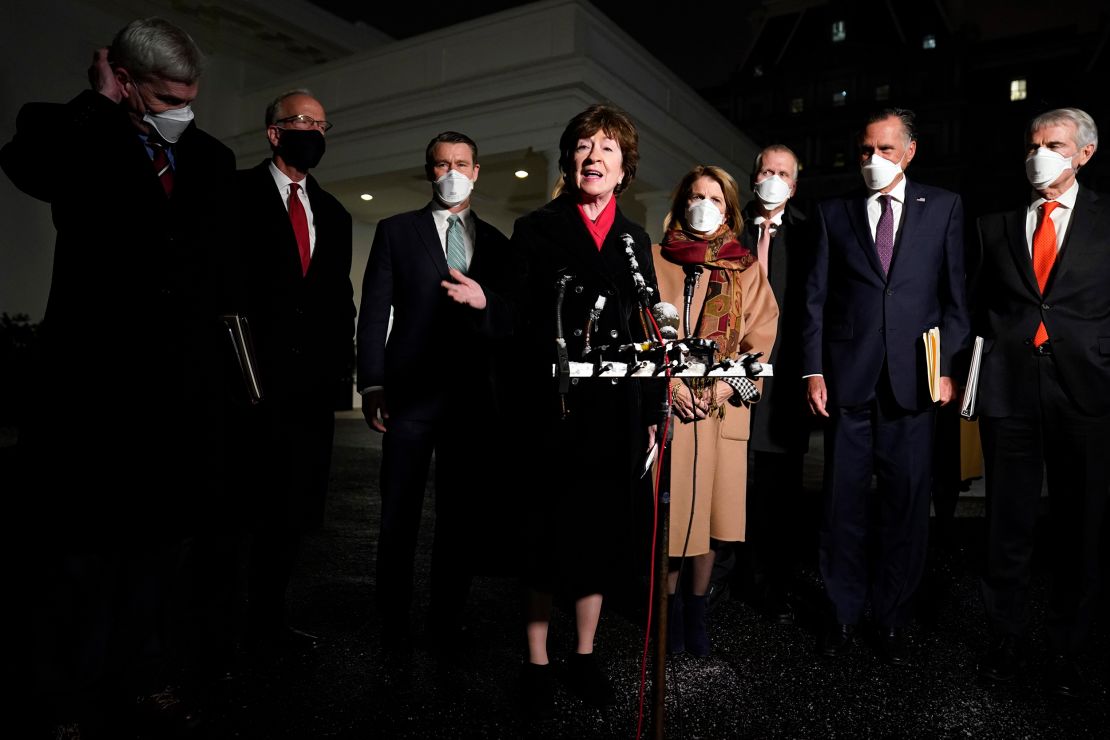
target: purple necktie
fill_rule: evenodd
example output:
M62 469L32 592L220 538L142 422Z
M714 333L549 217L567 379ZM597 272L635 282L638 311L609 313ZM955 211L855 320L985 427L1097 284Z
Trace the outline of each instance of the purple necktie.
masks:
M885 194L878 196L882 210L876 227L875 242L879 258L885 276L888 272L892 258L894 243L894 221L890 195Z

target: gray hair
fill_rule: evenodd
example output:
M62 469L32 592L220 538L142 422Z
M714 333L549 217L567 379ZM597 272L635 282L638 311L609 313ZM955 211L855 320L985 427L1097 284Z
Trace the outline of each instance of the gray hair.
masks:
M907 146L912 142L917 140L917 132L915 122L916 115L912 110L900 108L884 108L873 112L867 118L863 127L858 133L857 138L862 140L863 135L868 125L884 121L890 118L895 118L899 120L905 131Z
M265 126L268 127L275 124L278 119L278 112L283 102L290 97L299 96L315 97L309 90L302 88L287 91L280 94L268 105L265 111Z
M1067 122L1071 122L1076 127L1075 142L1079 149L1091 144L1097 145L1098 140L1097 127L1092 117L1083 110L1076 108L1061 108L1048 111L1037 116L1030 123L1028 131L1030 134L1042 128Z
M781 144L773 144L766 147L757 154L754 161L752 174L753 180L758 174L762 168L764 155L769 153L778 152L784 153L790 155L794 161L793 179L797 182L800 168L798 158L794 151L785 145Z
M113 65L125 68L134 78L149 79L156 76L185 84L195 84L201 76L204 60L202 52L193 40L184 30L161 18L152 17L133 21L116 34L111 47L111 60Z

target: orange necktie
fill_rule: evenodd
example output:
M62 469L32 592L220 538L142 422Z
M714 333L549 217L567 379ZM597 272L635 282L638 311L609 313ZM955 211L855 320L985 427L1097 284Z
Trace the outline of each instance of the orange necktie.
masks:
M1032 260L1035 274L1042 296L1055 260L1057 251L1057 238L1055 226L1050 216L1051 212L1060 204L1054 201L1047 201L1042 205L1040 219L1033 235L1032 252ZM1038 326L1034 339L1034 346L1040 346L1048 340L1048 334L1045 326L1042 321Z

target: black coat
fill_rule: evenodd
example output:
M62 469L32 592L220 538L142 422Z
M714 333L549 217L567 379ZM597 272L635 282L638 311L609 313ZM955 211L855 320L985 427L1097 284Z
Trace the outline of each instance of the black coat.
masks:
M96 523L178 523L201 511L219 476L221 364L228 349L219 316L233 307L234 156L226 147L191 123L174 147L175 184L172 197L167 199L149 157L124 107L95 92L87 90L65 105L32 103L20 109L15 138L0 151L0 165L19 189L50 204L57 233L51 289L41 332L41 366L37 378L35 416L24 438L43 470L36 483L50 490L57 507L75 527L94 532ZM79 429L64 424L78 410Z
M767 361L773 365L774 376L763 379L762 399L752 406L750 449L763 452L804 452L808 450L810 416L805 401L801 366L802 323L805 313L805 293L807 276L813 261L817 237L813 221L791 203L787 204L782 222L772 240L768 264L768 278L779 307L779 314L776 340ZM760 229L753 223L758 210L751 203L745 210L745 225L742 242L755 253Z
M498 230L471 213L475 227L474 255L467 275L483 286L488 306L480 311L451 301L440 282L450 279L446 259L429 205L421 210L403 213L382 220L377 226L364 276L361 308L358 319L358 389L384 385L390 417L431 422L463 402L473 408L492 400L491 359L495 339L511 333L511 314L499 291L508 263L508 241ZM386 342L391 306L393 310L393 324Z
M1055 357L1061 384L1082 410L1092 416L1110 414L1110 210L1108 197L1080 187L1065 239L1042 296L1033 270L1026 234L1026 209L985 216L979 219L980 265L973 289L974 331L985 338L979 385L979 413L1002 418L1025 406L1017 398L1037 391L1037 369L1031 346L1039 322L1044 321Z
M284 502L285 519L298 527L320 522L328 481L336 398L341 379L348 374L353 353L354 313L350 275L352 255L352 218L343 206L309 175L305 189L311 204L316 240L308 272L303 274L298 247L285 204L266 162L238 173L242 237L241 267L246 294L245 311L252 329L264 399L260 407L250 411L257 418L248 426L254 441L268 441L252 480L266 482L259 502Z
M566 399L568 413L564 420L552 370L556 357L555 285L560 274L572 274L561 313L570 360L581 361L585 337L581 331L599 294L606 294L607 302L593 335L593 344L622 344L645 338L637 314L638 298L621 234L629 234L635 242L635 256L646 283L658 294L648 234L619 211L600 252L587 230L572 197L564 195L516 221L512 241L520 340L530 389L524 437L530 444L532 519L530 582L540 589L564 587L576 594L597 593L608 586L621 553L628 553L632 526L633 491L637 482L636 469L646 446L646 425L656 422L663 384L628 380L584 380L571 387Z

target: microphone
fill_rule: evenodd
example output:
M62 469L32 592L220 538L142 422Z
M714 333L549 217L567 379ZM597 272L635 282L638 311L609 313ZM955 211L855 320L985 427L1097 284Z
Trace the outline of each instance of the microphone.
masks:
M583 356L589 354L591 347L590 343L591 339L592 329L597 323L608 299L602 294L597 298L593 307L589 312L588 320L586 325L583 352Z
M660 302L655 304L652 309L652 313L659 327L660 333L663 341L673 341L678 339L679 314L676 307L672 304L665 302Z
M646 309L650 307L653 289L646 285L646 283L640 271L639 265L635 255L636 242L630 234L626 233L621 233L620 238L625 246L625 253L628 258L632 272L632 276L636 291L639 297L641 305Z
M684 287L684 322L687 337L692 336L691 325L691 310L693 295L694 291L702 273L703 269L701 265L693 264L684 266L683 270L685 274Z

